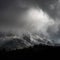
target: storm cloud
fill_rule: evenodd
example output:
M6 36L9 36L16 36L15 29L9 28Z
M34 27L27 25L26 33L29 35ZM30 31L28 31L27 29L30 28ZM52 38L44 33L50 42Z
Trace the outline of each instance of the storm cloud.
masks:
M54 43L58 43L59 40L60 42L60 26L59 28L60 24L60 0L0 0L0 31L3 32L1 31L6 32L12 31L11 32L16 34L20 36L22 36L23 33L25 33L29 32L33 34L33 33L42 34L48 38L48 39L53 40L56 42Z

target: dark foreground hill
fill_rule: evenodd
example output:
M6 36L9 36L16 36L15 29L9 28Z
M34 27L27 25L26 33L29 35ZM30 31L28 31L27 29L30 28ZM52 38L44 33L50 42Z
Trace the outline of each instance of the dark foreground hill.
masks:
M11 51L6 51L5 49L1 50L0 49L0 54L1 56L12 57L16 58L17 57L22 58L22 57L35 56L41 56L39 57L44 56L48 56L46 57L50 56L54 56L55 54L55 56L60 54L60 47L55 47L43 45L39 45L38 47L37 45L35 46L33 48L31 47L20 50L22 49L18 50L20 49L18 49Z

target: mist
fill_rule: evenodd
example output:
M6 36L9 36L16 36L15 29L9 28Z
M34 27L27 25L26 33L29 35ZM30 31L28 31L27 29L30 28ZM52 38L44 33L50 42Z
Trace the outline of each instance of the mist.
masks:
M40 36L42 33L47 39L54 40L54 42L58 44L58 41L60 44L60 26L59 28L60 24L60 0L52 0L54 1L50 0L51 1L45 0L36 0L38 1L32 0L11 0L10 2L10 0L3 2L4 0L3 1L1 0L0 0L1 2L0 7L0 32L4 32L8 33L11 32L16 35L20 37L24 36L23 35L23 34L27 34L27 32L31 33L32 34L36 33L37 34Z

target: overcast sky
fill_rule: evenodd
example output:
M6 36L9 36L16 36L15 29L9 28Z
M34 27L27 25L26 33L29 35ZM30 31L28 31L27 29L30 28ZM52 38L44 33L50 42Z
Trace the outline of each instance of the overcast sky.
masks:
M39 32L40 33L41 32L49 38L55 40L57 41L55 42L59 42L60 40L60 0L0 0L0 29L1 27L0 31L3 27L3 30L7 30L7 28L9 28L15 30L16 28L16 33L18 33L22 31L23 32L29 31L30 32Z

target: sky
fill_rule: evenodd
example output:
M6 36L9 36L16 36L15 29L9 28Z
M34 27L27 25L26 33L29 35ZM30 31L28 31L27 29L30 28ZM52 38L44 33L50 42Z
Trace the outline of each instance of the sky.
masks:
M6 31L4 32L9 31L11 30L12 32L17 34L20 35L23 33L29 32L34 33L39 33L40 35L40 33L44 34L48 38L55 41L56 43L60 43L60 0L0 0L0 31Z

